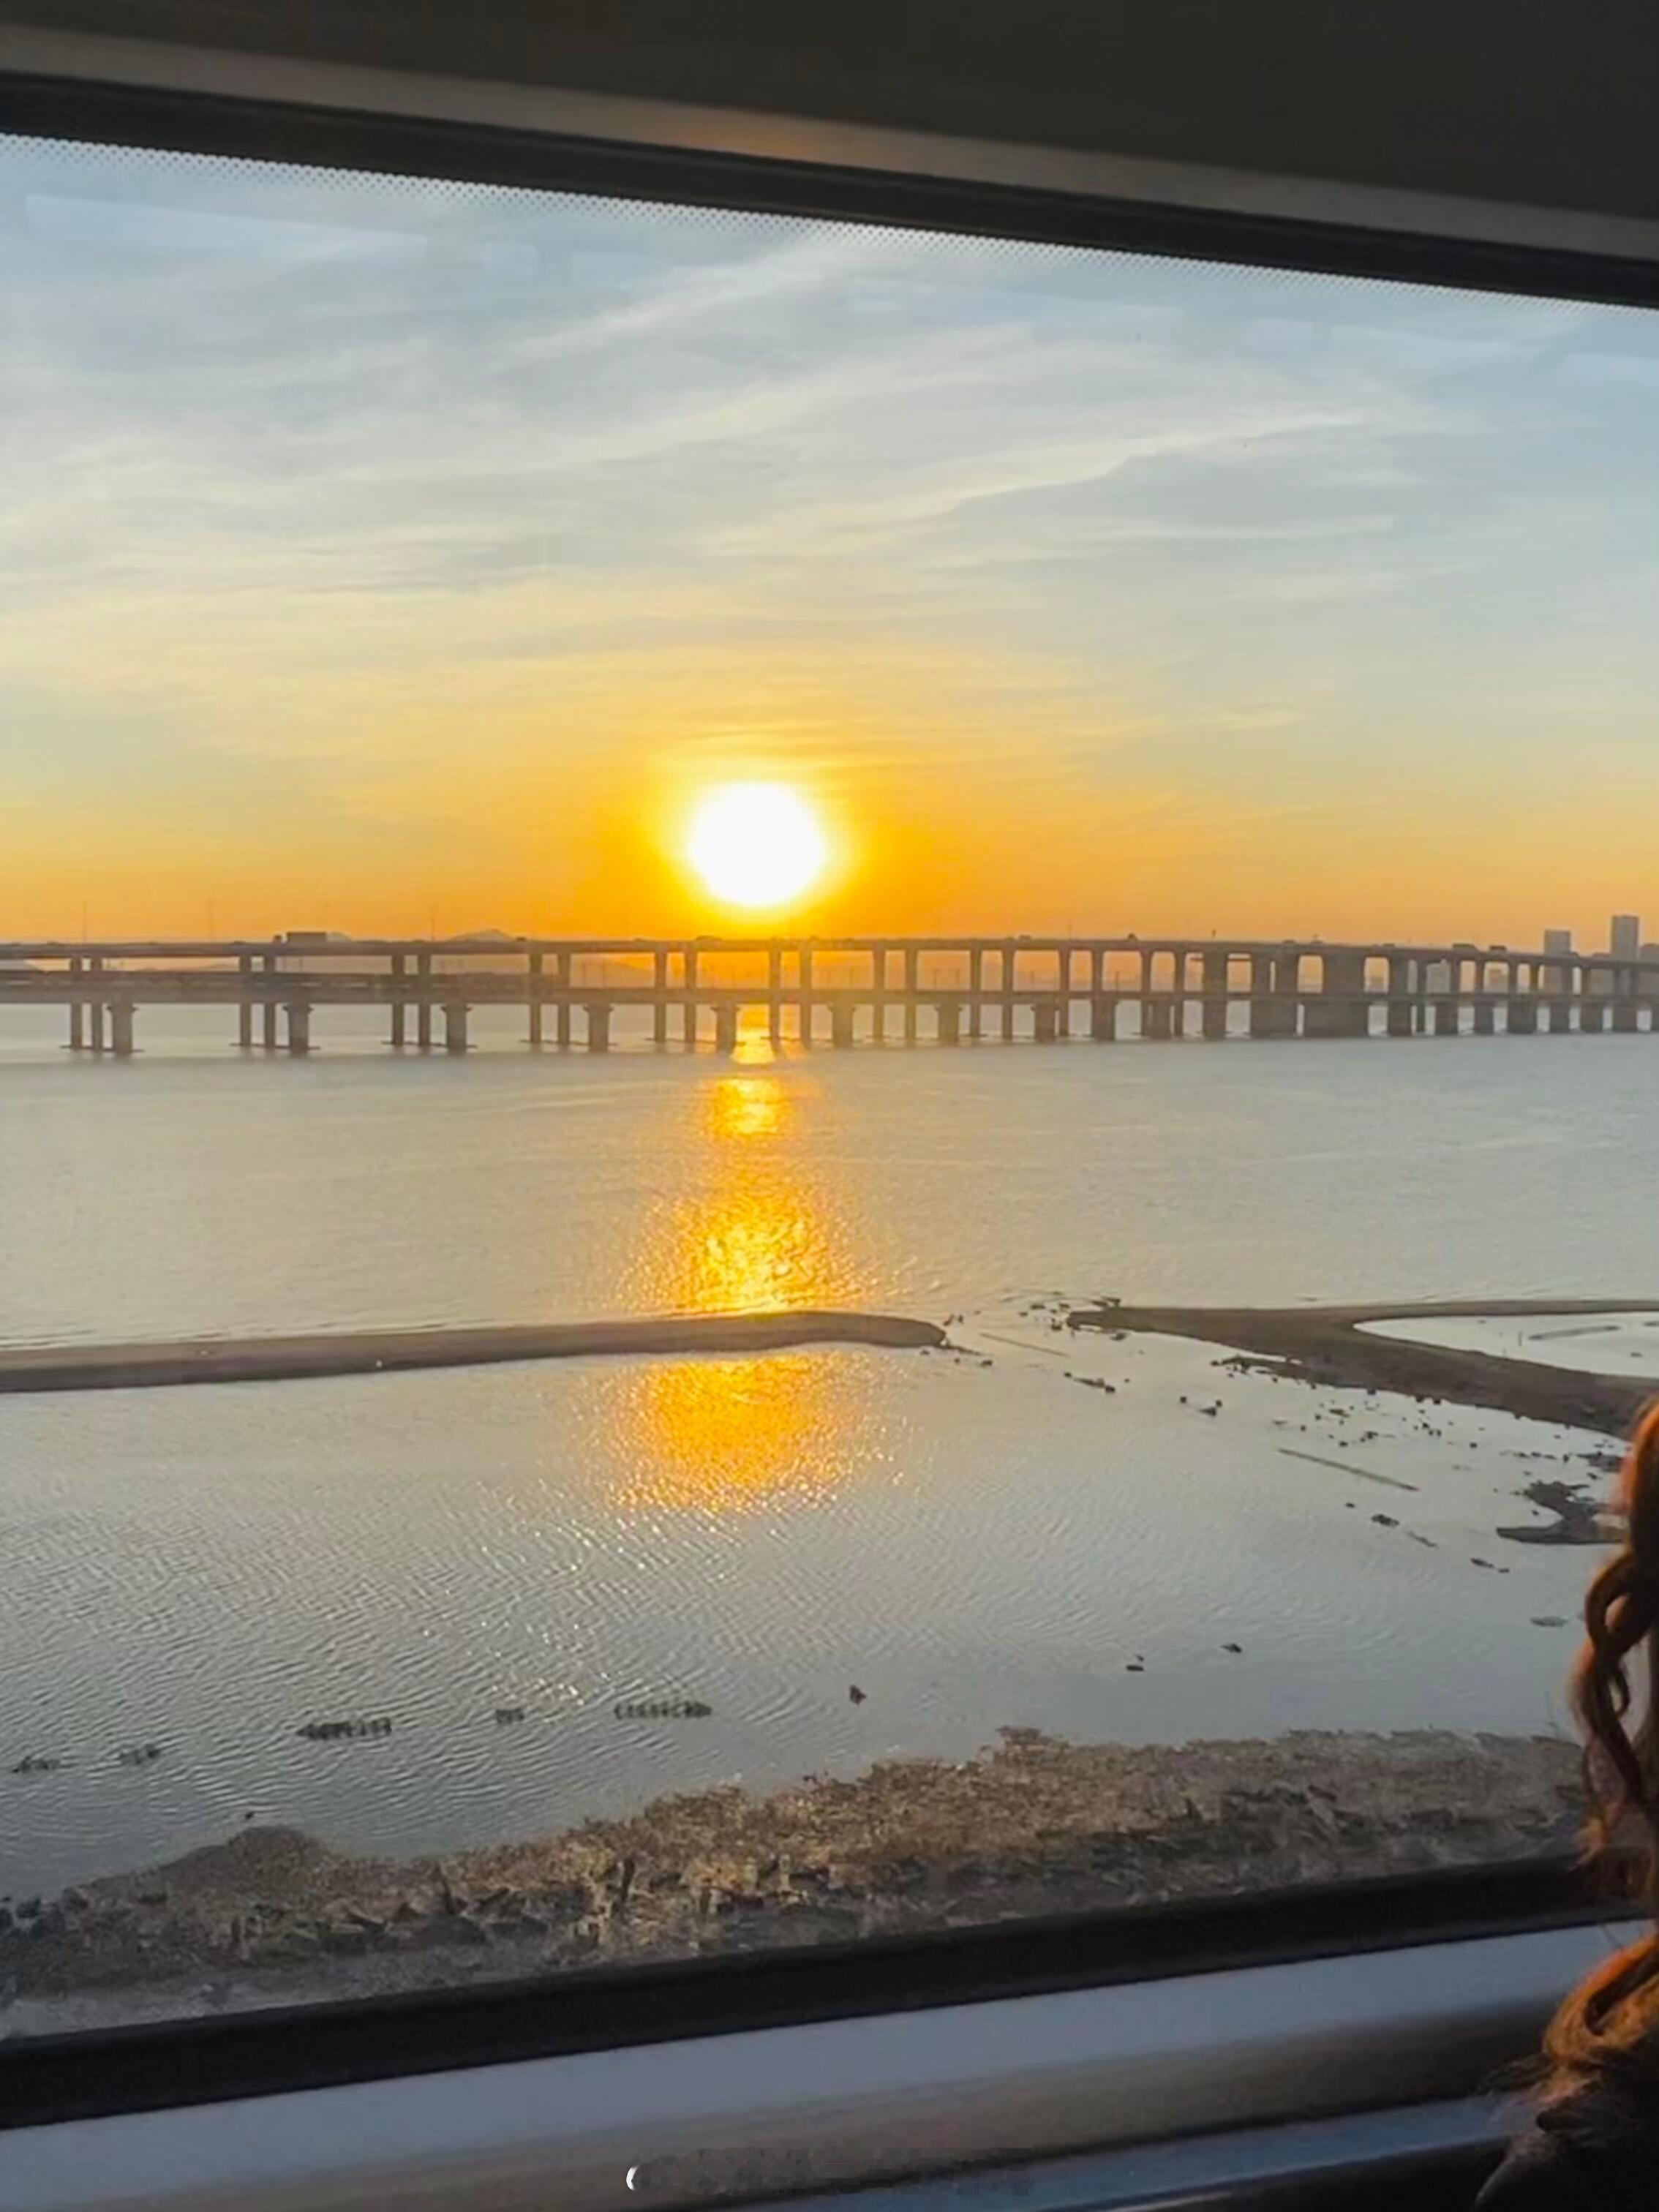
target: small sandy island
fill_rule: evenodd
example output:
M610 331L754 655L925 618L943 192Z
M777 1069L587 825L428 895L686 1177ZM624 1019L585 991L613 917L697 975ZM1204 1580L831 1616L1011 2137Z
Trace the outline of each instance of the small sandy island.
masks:
M608 1355L755 1354L821 1342L894 1349L938 1348L947 1341L943 1329L931 1322L899 1316L847 1311L801 1310L759 1313L716 1313L574 1323L447 1328L0 1349L0 1395L313 1378Z
M1644 1299L1492 1299L1398 1304L1322 1305L1288 1308L1140 1307L1105 1304L1072 1310L1066 1318L1071 1328L1180 1336L1231 1347L1239 1356L1238 1365L1270 1364L1273 1371L1323 1387L1357 1389L1486 1407L1544 1422L1623 1436L1645 1403L1659 1393L1659 1376L1626 1376L1366 1333L1376 1322L1659 1311L1659 1297Z
M1556 1738L1321 1733L1168 1747L1081 1745L1012 1727L974 1760L884 1762L853 1781L817 1778L763 1797L732 1786L658 1800L629 1820L590 1823L521 1843L409 1862L346 1857L295 1828L257 1827L161 1867L0 1907L0 2032L16 2033L540 1972L562 1966L835 1941L1170 1899L1267 1890L1425 1868L1486 1863L1567 1849L1581 1808L1576 1750Z

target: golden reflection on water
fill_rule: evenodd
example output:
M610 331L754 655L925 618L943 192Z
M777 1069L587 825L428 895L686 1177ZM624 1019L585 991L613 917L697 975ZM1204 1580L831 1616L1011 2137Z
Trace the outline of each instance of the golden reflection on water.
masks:
M666 1358L616 1371L606 1426L626 1470L615 1495L624 1510L665 1508L733 1512L787 1498L826 1497L873 1453L855 1358L803 1351L735 1359ZM857 1283L830 1205L793 1163L787 1144L802 1107L799 1091L780 1075L762 1072L772 1052L763 1030L739 1036L737 1068L711 1078L699 1092L696 1128L706 1171L699 1191L660 1218L635 1276L644 1304L665 1311L765 1311L856 1303Z

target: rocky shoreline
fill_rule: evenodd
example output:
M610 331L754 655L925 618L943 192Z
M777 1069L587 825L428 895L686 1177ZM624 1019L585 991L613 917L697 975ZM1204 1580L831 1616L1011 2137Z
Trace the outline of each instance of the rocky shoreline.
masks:
M1624 1436L1644 1406L1659 1392L1659 1375L1633 1378L1368 1334L1368 1326L1378 1322L1448 1318L1523 1317L1659 1311L1658 1297L1647 1299L1498 1299L1271 1308L1137 1307L1107 1303L1070 1311L1066 1322L1072 1329L1179 1336L1228 1347L1239 1367L1270 1362L1273 1370L1310 1383L1480 1407L1543 1422Z
M1569 1848L1580 1812L1576 1749L1554 1738L1304 1732L1267 1740L1145 1747L1074 1744L1027 1729L1006 1729L978 1759L881 1763L852 1781L816 1778L764 1796L729 1787L658 1800L629 1820L585 1823L538 1839L410 1862L350 1857L291 1827L256 1827L160 1867L0 1906L0 2034L505 1978L575 1966L837 1941L1191 1897L1258 1892L1428 1868L1489 1863Z

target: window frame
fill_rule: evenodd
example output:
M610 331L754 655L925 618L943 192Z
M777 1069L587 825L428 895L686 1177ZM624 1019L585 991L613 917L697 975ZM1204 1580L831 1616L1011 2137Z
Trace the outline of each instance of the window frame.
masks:
M1599 1898L1569 1858L1530 1861L940 1931L894 1942L777 1949L447 1990L0 2042L0 2131L517 2062L885 2014L1569 1929L1638 1914ZM417 114L0 70L0 133L111 149L166 152L928 231L1477 291L1659 309L1659 253L1589 250L1102 195L914 171L586 137Z

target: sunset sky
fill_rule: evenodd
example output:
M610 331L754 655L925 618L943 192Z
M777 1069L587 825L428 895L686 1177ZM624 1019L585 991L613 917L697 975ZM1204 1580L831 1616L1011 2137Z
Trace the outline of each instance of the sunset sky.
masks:
M787 921L814 927L1467 937L1527 944L1555 922L1601 945L1611 908L1659 910L1659 327L1650 315L1041 249L9 143L0 227L0 937L284 929L666 931L732 925L687 866L688 823L713 786L760 778L798 790L824 825L832 865Z

